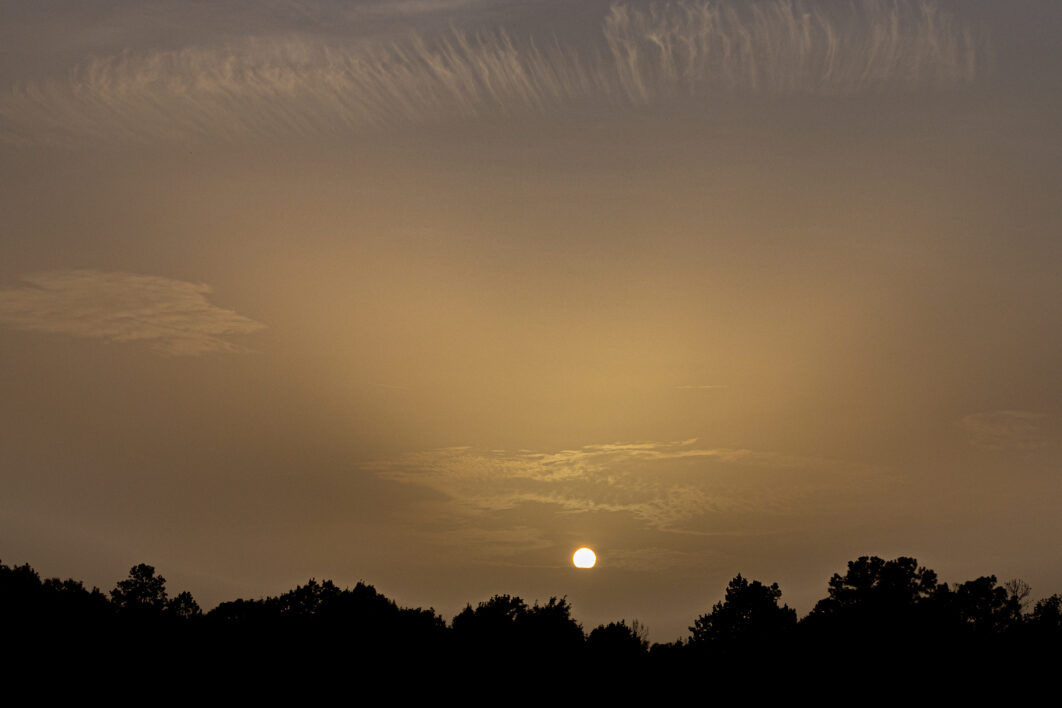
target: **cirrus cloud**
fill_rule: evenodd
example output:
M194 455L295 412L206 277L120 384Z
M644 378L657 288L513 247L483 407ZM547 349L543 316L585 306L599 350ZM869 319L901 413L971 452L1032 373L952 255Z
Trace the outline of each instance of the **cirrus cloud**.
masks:
M11 144L178 141L206 138L236 140L295 135L335 135L393 126L497 116L547 114L585 102L638 107L676 98L711 98L729 94L780 95L836 95L883 89L947 88L968 85L984 74L989 53L981 32L930 2L915 0L871 0L861 3L816 3L794 0L747 3L706 1L613 5L602 21L596 40L577 44L532 37L519 39L503 27L471 33L454 29L447 33L356 43L294 35L246 38L221 46L196 46L90 58L72 69L67 78L19 84L0 96L0 139Z

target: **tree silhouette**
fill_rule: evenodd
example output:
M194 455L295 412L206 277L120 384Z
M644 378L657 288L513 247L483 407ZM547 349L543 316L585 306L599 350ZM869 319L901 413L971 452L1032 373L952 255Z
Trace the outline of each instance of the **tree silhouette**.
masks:
M1016 626L1021 620L1021 601L1005 588L997 585L995 576L985 576L960 584L952 594L952 608L960 622L978 635L1000 634Z
M724 598L692 623L689 640L649 646L643 627L622 621L599 625L586 638L565 597L529 604L517 596L498 595L460 612L449 627L433 610L403 608L364 582L346 590L329 581L312 580L276 597L225 602L204 616L189 592L168 597L165 580L148 564L135 565L107 597L75 580L43 579L28 565L10 567L0 563L0 626L22 656L64 672L76 664L86 678L112 672L150 684L174 680L193 655L208 681L245 680L252 685L274 686L279 677L355 676L357 681L396 686L416 675L421 685L451 685L504 697L514 690L585 690L585 672L577 668L588 660L600 674L610 673L616 699L630 700L629 677L638 677L644 685L690 685L710 671L718 697L734 690L762 689L765 674L779 687L819 680L830 690L866 691L869 672L879 675L874 691L909 685L887 677L903 677L912 685L961 676L974 687L986 676L1050 675L1062 651L1062 594L1044 598L1026 615L1020 611L1027 584L998 584L992 575L948 586L910 557L889 561L867 556L849 563L847 571L828 580L828 593L799 625L794 611L781 603L780 587L736 576L727 586ZM92 652L86 652L84 637L93 637Z
M700 616L690 628L690 643L693 648L723 650L746 650L779 642L796 626L796 612L786 605L779 606L781 591L777 583L767 586L758 581L749 581L739 574L728 584L724 600L715 604L710 612Z
M834 574L828 582L828 596L816 604L807 620L815 624L846 625L850 628L864 630L892 626L898 620L906 620L918 603L932 597L938 588L937 576L933 571L919 566L914 558L901 557L891 561L865 556L849 562L845 575Z
M1029 617L1029 624L1040 632L1051 633L1062 638L1062 595L1055 594L1037 602Z
M588 654L592 660L608 664L631 663L647 656L649 648L646 630L636 619L629 625L623 620L600 625L592 630L586 640Z
M131 568L127 579L120 581L111 592L111 601L120 611L142 615L161 614L167 607L167 594L164 577L155 574L155 567L141 563Z
M920 600L932 596L937 587L937 577L934 571L919 566L914 558L902 557L892 561L885 561L881 558L864 556L855 561L850 561L845 575L834 574L828 582L828 597L817 604L812 613L821 614L839 612L848 608L869 606L875 609L893 609L910 607Z
M514 637L516 622L527 613L527 605L521 598L505 594L493 596L486 601L479 603L474 610L470 604L460 613L453 618L452 629L459 640L467 644L477 644L481 646L512 643Z
M581 627L571 616L571 607L565 598L551 597L547 603L529 606L518 596L496 595L474 608L469 605L453 619L452 628L456 640L463 649L485 658L509 654L528 656L550 653L559 658L575 654L582 648L584 637Z
M936 573L919 565L914 558L902 557L888 561L875 557L864 556L849 562L845 575L834 574L828 582L828 595L816 604L811 612L800 624L803 645L838 666L846 666L850 669L868 661L894 667L914 650L924 650L950 636L955 626L942 600L948 592L947 587L938 584Z
M166 606L166 610L169 615L181 620L189 620L200 617L202 613L198 604L194 599L190 592L184 591L168 601Z
M585 639L581 626L571 615L571 607L566 598L551 597L546 603L541 605L537 602L516 620L516 627L524 649L537 654L544 652L553 652L558 658L575 654L582 649Z
M1003 583L1003 587L1010 597L1014 598L1018 603L1023 613L1026 609L1028 604L1028 598L1031 592L1031 587L1025 580L1018 578L1014 578Z

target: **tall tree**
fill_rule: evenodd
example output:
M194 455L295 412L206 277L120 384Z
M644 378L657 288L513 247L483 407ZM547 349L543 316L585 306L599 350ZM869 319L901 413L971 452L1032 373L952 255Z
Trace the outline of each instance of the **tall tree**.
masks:
M786 605L779 605L781 590L776 582L768 586L756 580L750 582L739 574L728 583L724 599L714 605L710 612L700 616L690 628L691 633L690 642L692 647L723 649L750 649L782 640L796 625L796 612Z
M157 575L153 566L141 563L131 568L127 579L120 581L111 592L111 601L121 612L140 614L160 614L166 609L168 600L165 577Z

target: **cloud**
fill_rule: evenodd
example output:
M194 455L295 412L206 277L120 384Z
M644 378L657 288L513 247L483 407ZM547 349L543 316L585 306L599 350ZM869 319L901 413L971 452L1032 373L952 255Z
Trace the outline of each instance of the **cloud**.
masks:
M475 5L482 4L483 0L382 0L382 1L364 5L358 5L350 8L350 12L355 16L368 15L381 15L390 16L394 15L407 16L451 12L457 10L463 10Z
M384 479L426 487L440 493L446 513L469 516L497 513L528 505L547 505L563 513L611 512L628 514L649 528L665 531L690 533L695 520L713 514L783 514L802 498L815 494L822 484L821 473L837 471L837 463L741 449L700 447L695 440L676 442L643 442L600 444L553 452L479 450L472 448L448 448L407 454L397 459L370 464L368 468Z
M647 11L632 5L614 5L605 21L604 32L621 88L631 102L646 103L667 94L712 92L725 89L777 95L799 93L822 94L846 93L886 85L915 87L960 85L972 82L982 68L984 50L972 29L959 23L935 3L877 0L861 3L813 3L794 0L756 3L708 2L650 5Z
M198 138L236 140L295 135L332 135L429 122L543 111L593 91L593 79L576 57L557 47L541 51L534 44L517 45L503 30L474 38L456 30L430 43L418 34L405 41L355 49L296 38L285 40L249 40L224 48L195 47L140 56L128 54L96 59L76 68L68 80L31 83L17 87L0 100L0 119L6 127L0 136L13 143L81 144L85 141L122 142L182 141Z
M212 305L206 297L212 290L206 285L159 277L84 269L51 271L24 276L22 287L0 290L0 324L16 329L122 342L144 341L160 352L175 355L197 355L209 353L239 351L240 347L227 340L229 336L249 334L263 329L264 325L232 311Z
M1046 415L1034 412L1015 410L998 410L967 415L960 420L960 424L967 433L970 444L981 449L997 451L1011 450L1020 451L1029 451L1046 447L1049 443L1043 427L1047 419Z
M0 139L12 144L177 141L200 139L242 140L281 136L346 134L403 125L498 116L550 114L577 104L645 105L675 98L713 97L733 93L770 95L851 93L870 90L956 87L973 83L985 70L986 46L979 33L930 2L876 0L860 3L814 3L797 0L774 0L759 3L695 2L613 5L602 22L597 43L563 44L557 39L518 38L503 28L471 34L455 29L440 35L410 34L406 39L354 44L304 37L246 39L221 47L198 47L96 58L77 66L66 79L24 83L0 96ZM411 10L436 6L413 1Z

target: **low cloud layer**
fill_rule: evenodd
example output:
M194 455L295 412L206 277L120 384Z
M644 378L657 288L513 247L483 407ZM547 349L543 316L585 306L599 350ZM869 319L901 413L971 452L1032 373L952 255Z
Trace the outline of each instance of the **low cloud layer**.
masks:
M241 347L228 340L232 336L249 334L263 329L264 325L230 310L215 306L208 301L209 286L161 277L92 270L60 270L24 276L20 287L0 290L0 325L22 330L122 342L145 342L158 351L174 355L197 355L210 353L239 351Z
M73 69L67 79L21 84L0 97L0 137L13 144L174 141L202 138L237 140L269 136L342 134L390 126L494 116L546 114L574 104L642 105L672 99L711 97L733 92L765 95L840 94L879 89L953 88L974 82L985 71L986 47L978 32L930 2L875 0L863 3L813 3L796 0L775 0L761 3L698 2L613 6L604 19L596 44L566 45L555 39L518 38L502 29L471 34L459 31L353 46L301 37L246 39L221 47L199 47L95 58Z
M565 513L618 512L627 514L655 531L690 532L698 518L713 514L785 514L804 497L820 492L823 484L849 483L855 469L842 469L836 462L804 459L766 452L698 446L696 439L680 442L645 442L590 445L577 449L552 452L478 450L470 448L449 448L409 454L392 461L379 462L369 467L384 479L424 486L442 495L445 505L460 515L472 516L514 509L525 504L545 504ZM826 482L823 475L835 477Z

